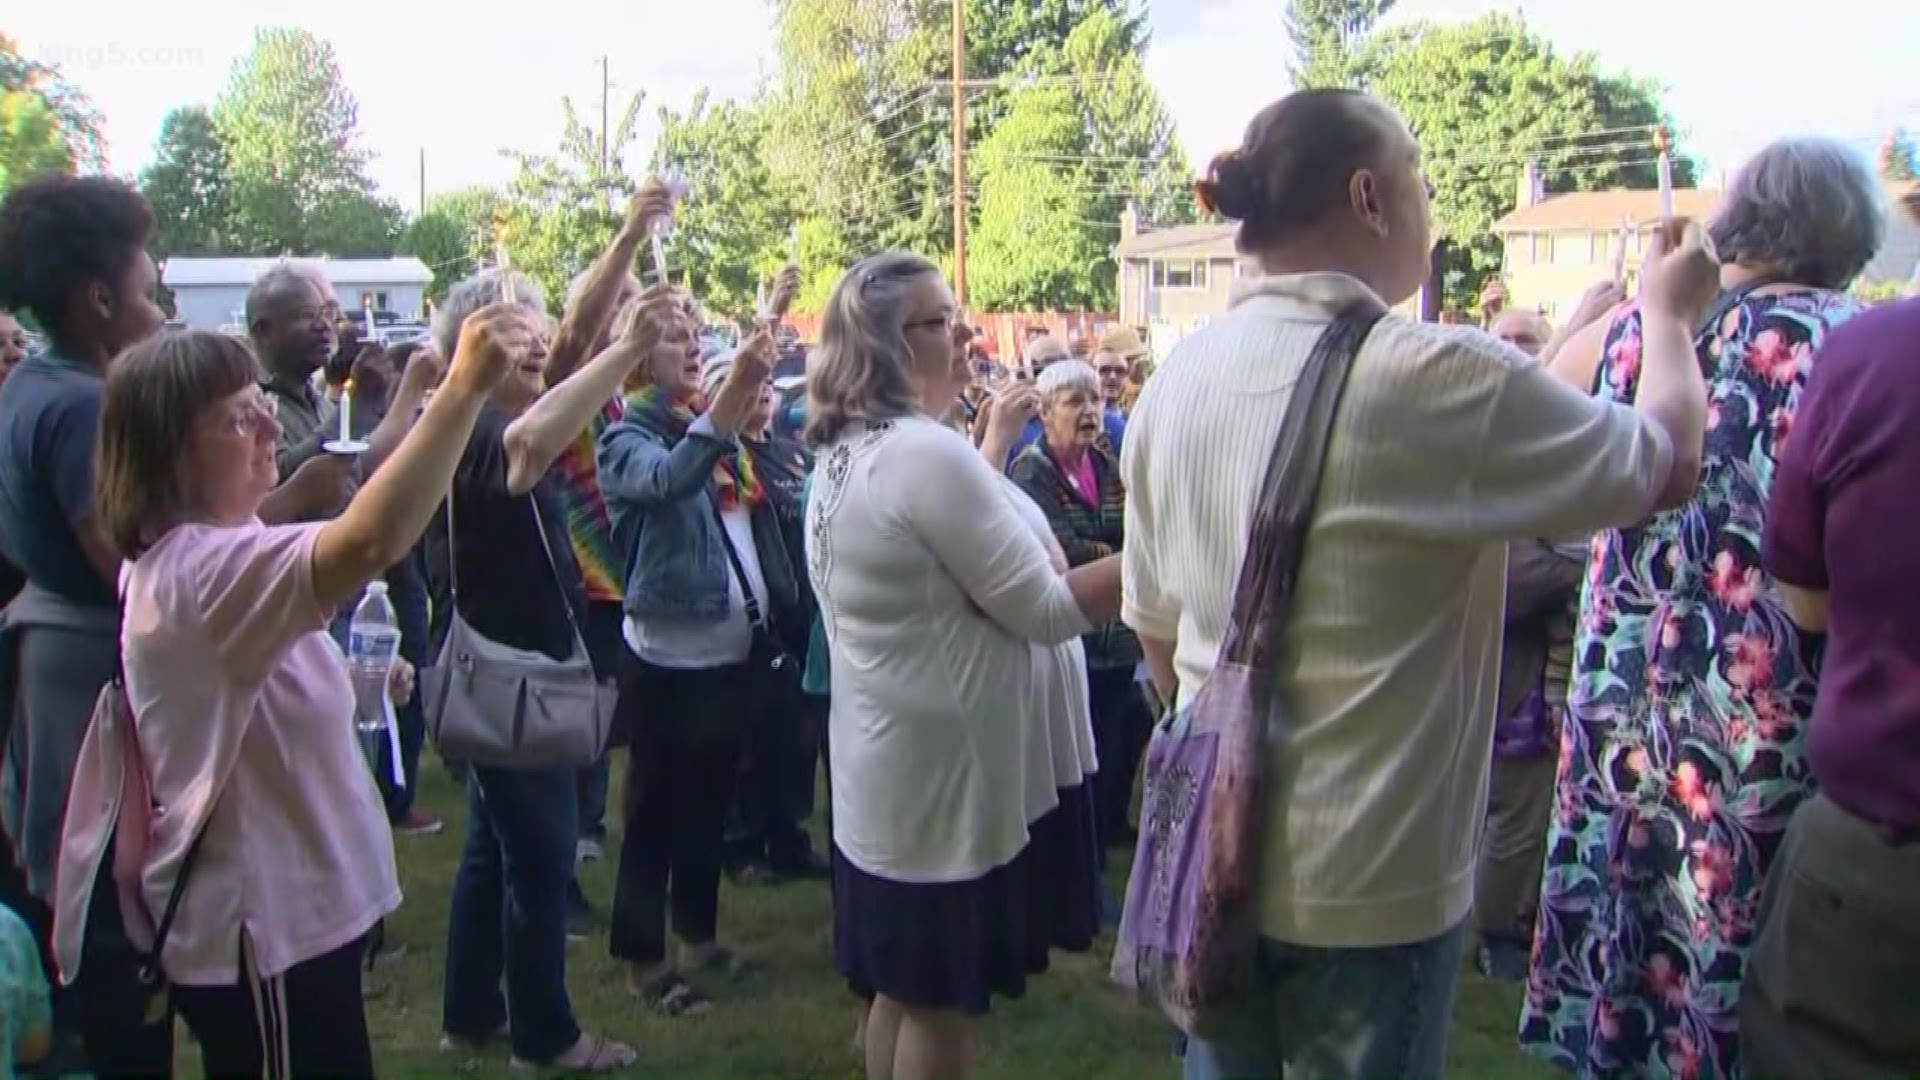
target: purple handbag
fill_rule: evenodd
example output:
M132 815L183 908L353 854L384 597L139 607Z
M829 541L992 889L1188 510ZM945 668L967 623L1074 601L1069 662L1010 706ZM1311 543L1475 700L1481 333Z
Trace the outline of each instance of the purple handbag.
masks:
M1213 673L1185 708L1172 712L1156 726L1147 750L1141 825L1111 972L1113 980L1154 1004L1188 1035L1207 1035L1213 1018L1251 985L1259 933L1256 907L1263 830L1274 827L1264 800L1269 745L1292 727L1287 705L1275 695L1275 662L1316 497L1332 423L1356 353L1383 311L1343 311L1320 337L1300 373L1265 474L1234 596L1229 628Z
M1557 751L1557 726L1553 724L1546 698L1543 675L1542 685L1536 686L1510 716L1504 717L1496 722L1493 743L1493 756L1498 759L1526 758L1543 756Z

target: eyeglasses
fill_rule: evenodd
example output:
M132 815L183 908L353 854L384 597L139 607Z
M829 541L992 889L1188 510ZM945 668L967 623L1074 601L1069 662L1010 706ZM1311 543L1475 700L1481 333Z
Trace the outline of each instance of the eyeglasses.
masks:
M240 438L247 438L272 430L278 425L279 400L270 395L256 391L238 404L232 413L224 421L224 425Z

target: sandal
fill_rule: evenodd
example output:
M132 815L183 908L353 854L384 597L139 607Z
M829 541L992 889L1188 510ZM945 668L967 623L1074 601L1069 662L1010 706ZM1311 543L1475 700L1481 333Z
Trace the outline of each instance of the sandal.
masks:
M521 1073L534 1072L556 1075L601 1075L629 1068L637 1062L637 1052L631 1047L597 1036L584 1033L572 1048L558 1057L544 1063L532 1063L516 1057L510 1061L510 1070Z
M700 1016L711 1010L713 1003L677 971L668 971L653 978L634 991L648 1006L667 1018L674 1019Z
M439 1051L444 1054L477 1054L483 1052L491 1045L508 1037L509 1027L505 1022L494 1029L478 1035L468 1035L443 1032L438 1043Z
M702 970L722 975L736 985L749 981L761 973L759 965L721 945L716 945L708 949L701 965Z

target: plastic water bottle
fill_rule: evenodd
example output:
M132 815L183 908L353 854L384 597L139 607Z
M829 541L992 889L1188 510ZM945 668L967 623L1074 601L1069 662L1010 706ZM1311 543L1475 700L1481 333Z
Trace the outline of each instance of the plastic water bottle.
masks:
M388 587L384 581L373 581L367 586L365 596L355 610L349 626L347 660L355 698L354 722L357 735L370 766L377 772L382 751L388 740L388 729L393 719L389 688L390 674L398 654L401 636L394 609L388 597Z

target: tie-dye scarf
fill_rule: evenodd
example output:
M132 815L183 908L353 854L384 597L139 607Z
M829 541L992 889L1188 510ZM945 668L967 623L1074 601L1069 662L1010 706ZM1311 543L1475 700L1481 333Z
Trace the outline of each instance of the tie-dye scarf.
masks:
M699 414L694 407L694 399L667 396L654 386L646 386L632 392L626 398L627 415L637 423L665 437L670 446L678 443ZM719 507L724 511L741 506L757 507L767 499L765 489L744 445L737 445L733 451L722 455L716 463L714 479Z

